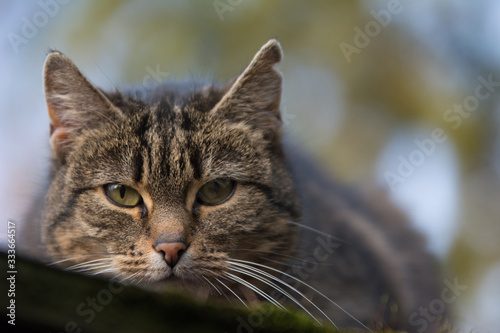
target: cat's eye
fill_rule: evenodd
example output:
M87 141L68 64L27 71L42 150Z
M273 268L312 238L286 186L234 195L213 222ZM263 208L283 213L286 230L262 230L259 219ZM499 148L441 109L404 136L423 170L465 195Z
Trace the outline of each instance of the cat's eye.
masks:
M140 194L134 189L128 186L123 185L119 184L109 184L104 187L106 195L111 202L119 206L130 208L134 207L138 205L142 202L142 198Z
M207 205L216 205L221 204L229 199L233 195L236 183L233 180L220 178L213 181L207 183L198 190L197 197L197 201L202 204Z

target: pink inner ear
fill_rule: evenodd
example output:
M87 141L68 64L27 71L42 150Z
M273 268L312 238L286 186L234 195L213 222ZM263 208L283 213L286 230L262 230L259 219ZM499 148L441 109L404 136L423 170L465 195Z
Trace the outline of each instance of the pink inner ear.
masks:
M52 108L52 103L49 103L49 100L47 100L47 105L48 113L50 121L50 135L51 137L55 130L61 126L59 119L53 107Z
M66 147L69 146L70 140L71 140L68 132L65 128L61 127L55 127L55 126L51 124L50 135L50 143L53 150L57 153L61 153L65 152Z
M48 104L48 110L50 122L50 143L53 150L58 154L66 152L66 147L69 146L71 140L69 131L68 130L59 119L54 109Z

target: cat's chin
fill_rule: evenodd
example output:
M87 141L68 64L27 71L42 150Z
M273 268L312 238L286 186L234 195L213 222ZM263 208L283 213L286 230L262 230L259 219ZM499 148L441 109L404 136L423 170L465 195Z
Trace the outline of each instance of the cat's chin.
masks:
M147 278L139 279L138 283L132 283L147 288L162 289L173 286L183 287L198 286L202 283L201 278L197 278L189 274L184 274L170 270L169 270L162 274L156 274L156 276Z
M207 300L210 294L210 290L201 280L197 279L182 278L174 275L170 275L170 276L159 279L155 281L150 281L146 283L140 283L139 286L148 290L159 292L168 292L181 293L188 292L195 296L201 300Z

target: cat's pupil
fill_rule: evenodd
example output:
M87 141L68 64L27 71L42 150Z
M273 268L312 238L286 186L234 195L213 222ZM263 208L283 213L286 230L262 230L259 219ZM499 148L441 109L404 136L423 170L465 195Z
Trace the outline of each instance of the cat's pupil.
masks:
M220 187L218 183L216 182L214 182L209 185L211 186L207 186L206 189L205 193L208 197L213 198L217 197L218 196L220 191Z
M126 190L125 186L120 186L120 197L123 199L125 196Z

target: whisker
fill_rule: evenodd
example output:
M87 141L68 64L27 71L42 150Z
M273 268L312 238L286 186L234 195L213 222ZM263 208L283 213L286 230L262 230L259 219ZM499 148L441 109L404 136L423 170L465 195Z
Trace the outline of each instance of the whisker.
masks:
M276 284L254 273L248 271L244 269L235 269L234 267L230 267L229 269L246 275L254 278L262 282L278 291L294 302L312 318L318 323L321 325L321 322L313 315L295 298ZM307 299L307 298L299 293L303 298ZM310 300L308 301L312 303ZM254 267L249 267L252 268Z
M90 274L91 275L97 275L109 272L111 272L115 271L115 268L113 267L106 269Z
M210 270L203 268L199 268L202 270L207 272L211 275L214 276L214 279L227 289L247 308L248 308L247 304L236 294L226 285L223 283L218 279L216 278L219 277L224 278L224 277ZM230 303L232 303L231 301L223 291L222 290L223 295L227 298Z
M222 294L218 288L204 276L202 275L200 275L204 280L216 290L219 294L219 295L223 295Z
M113 277L112 277L108 280L113 281L115 281L119 283L121 283L119 278L123 276L122 275L119 271L118 273L114 274Z
M237 276L233 274L229 273L226 272L225 275L231 278L233 281L238 282L243 285L247 287L260 295L274 305L279 308L285 311L289 311L286 308L273 298L252 284Z
M286 223L287 223L298 226L299 227L316 233L343 243L350 243L346 240L344 240L334 236L328 234L319 230L306 225L301 224L293 221L287 220Z
M220 251L227 251L225 252L236 251L245 251L252 252L269 254L282 256L283 257L295 260L300 261L307 263L311 263L310 261L297 257L285 254L275 252L271 251L260 250L250 249L223 249ZM322 263L317 263L320 264Z
M146 276L144 275L135 283L138 285L143 281Z
M225 284L217 278L214 279L218 282L232 293L247 309L249 309L248 305L231 289Z
M127 280L131 280L140 273L142 272L139 272L141 271L137 272L129 276L124 277L124 278L119 280L118 282L121 283L123 283L127 281Z
M102 267L112 267L108 264L100 263L94 263L96 264L85 265L78 267L70 269L65 269L69 271L83 272Z
M270 274L264 271L254 267L245 264L227 261L232 265L237 265L246 269L250 269L257 273L261 274L274 280L280 283L294 291L306 300L313 306L325 317L326 317L335 328L338 328L336 324L313 302L301 292L294 287L289 284L281 279ZM317 320L315 317L310 314L313 319ZM301 304L298 305L302 308ZM308 311L304 309L305 311L309 313Z
M96 60L94 59L93 58L94 63L96 66L108 80L114 88L116 91L117 89L117 88L115 84L110 78L102 69L98 64Z
M68 258L48 264L46 265L49 266L54 265L68 261L77 259L82 258L93 256L108 255L108 253L100 253L96 254L92 254L84 255Z
M219 289L222 294L230 304L233 304L232 300L229 298L222 288Z
M84 266L74 269L77 272L86 272L96 270L102 268L104 268L113 267L113 266L109 264L104 264L102 263L98 265L93 265L89 267Z
M300 268L303 266L296 264L287 263L274 260L263 257L260 258L263 260L264 260L272 262L283 266ZM304 259L301 259L302 262L307 263L311 263L315 265L330 266L335 266L335 264L322 263L309 261Z
M70 270L78 268L82 266L90 266L103 264L99 261L113 260L113 258L102 258L98 259L92 260L78 264L76 264L66 268L66 270Z
M231 261L233 261L251 265L254 265L268 269L284 275L289 277L307 287L316 292L316 293L324 298L334 305L346 314L364 328L371 332L373 331L371 330L346 310L342 308L342 307L322 293L313 287L297 278L291 275L268 266L248 261L236 259L231 259Z

